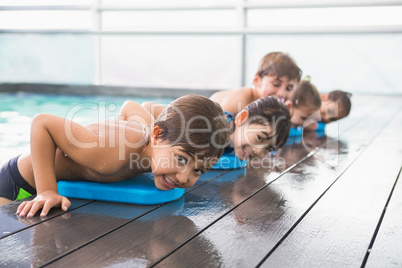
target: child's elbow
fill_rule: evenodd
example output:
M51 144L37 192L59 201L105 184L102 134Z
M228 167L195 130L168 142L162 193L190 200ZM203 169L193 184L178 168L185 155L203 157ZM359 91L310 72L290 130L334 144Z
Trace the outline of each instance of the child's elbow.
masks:
M123 105L128 105L139 104L137 102L130 100L126 100Z
M35 115L31 123L31 134L36 133L37 133L48 126L45 125L50 121L50 114L41 113L36 115Z
M145 109L147 111L151 111L151 106L156 103L152 102L143 102L141 105L141 107Z
M36 115L35 115L32 121L32 124L37 124L42 123L48 121L51 115L49 114L44 113L40 113Z

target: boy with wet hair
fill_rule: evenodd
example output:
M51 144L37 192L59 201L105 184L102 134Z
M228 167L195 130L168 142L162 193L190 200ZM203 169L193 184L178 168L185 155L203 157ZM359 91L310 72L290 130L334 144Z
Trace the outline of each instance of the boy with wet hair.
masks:
M198 179L200 175L208 170L217 162L229 140L229 134L226 117L218 104L205 97L194 95L188 95L175 100L152 125L144 124L135 117L126 117L126 115L143 117L147 112L137 105L124 106L118 121L98 122L82 125L54 115L40 114L33 119L31 126L31 152L14 158L1 169L0 177L0 201L0 205L16 199L20 190L23 189L36 197L31 201L25 201L18 207L17 215L31 217L42 208L41 216L46 216L52 207L61 207L65 212L72 203L65 197L58 194L57 180L83 180L99 182L114 182L124 180L146 172L152 172L156 188L163 190L169 190L176 187L185 188L192 186ZM134 153L141 165L132 165L131 158ZM135 107L135 111L131 110L128 114L124 109Z
M233 152L241 161L249 158L263 158L270 152L275 150L283 146L287 139L291 125L289 109L286 105L276 98L272 96L267 96L256 100L249 104L235 115L225 111L229 128L231 131L229 147L225 149L225 154L230 154ZM159 119L162 115L160 112L164 110L165 106L157 103L153 103L149 102L146 106L151 114Z
M301 79L302 72L292 57L288 54L281 52L272 52L267 54L261 59L256 73L254 78L252 87L246 87L235 90L228 90L216 92L210 98L220 104L225 112L229 112L235 115L250 103L262 97L273 96L278 98L283 102L290 99L291 93Z

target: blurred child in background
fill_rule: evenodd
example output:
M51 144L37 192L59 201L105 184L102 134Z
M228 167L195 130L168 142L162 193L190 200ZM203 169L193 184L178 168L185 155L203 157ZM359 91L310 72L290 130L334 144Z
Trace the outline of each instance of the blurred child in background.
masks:
M271 52L264 56L261 60L254 78L252 87L244 87L239 89L220 91L215 93L210 98L220 104L225 112L229 112L235 115L250 103L260 98L270 96L276 97L283 102L290 99L291 93L300 81L302 72L292 57L288 54L281 52Z
M287 100L285 103L289 108L291 116L292 127L307 126L316 123L320 118L318 111L320 110L321 106L321 99L320 95L315 86L311 83L307 81L303 81L298 84L294 91L292 92L290 100Z
M320 111L321 113L321 117L320 122L327 124L331 122L339 120L349 115L351 108L351 102L350 98L353 94L340 90L335 90L328 93L321 94L321 102L322 102Z

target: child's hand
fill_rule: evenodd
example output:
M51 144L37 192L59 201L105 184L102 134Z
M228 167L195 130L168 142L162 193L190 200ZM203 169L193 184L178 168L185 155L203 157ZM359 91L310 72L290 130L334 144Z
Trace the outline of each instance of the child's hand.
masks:
M45 191L38 195L31 201L24 201L18 208L16 213L20 216L25 216L30 217L34 216L39 209L43 208L40 216L46 216L52 207L61 206L62 210L65 211L71 206L71 202L65 197L61 196L56 192L52 191Z

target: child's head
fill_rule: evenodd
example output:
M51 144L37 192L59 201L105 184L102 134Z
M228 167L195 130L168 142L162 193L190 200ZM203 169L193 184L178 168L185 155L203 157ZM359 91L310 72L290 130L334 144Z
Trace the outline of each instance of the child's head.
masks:
M246 159L250 157L262 158L272 151L284 145L287 139L290 129L290 115L289 111L285 105L275 97L270 96L268 97L261 98L246 106L241 112L237 114L234 121L235 127L232 137L233 144L236 156L242 160Z
M334 90L329 93L321 95L322 104L321 105L321 121L327 124L331 122L336 121L345 117L349 115L351 108L351 102L350 98L352 94L341 90Z
M300 81L302 72L290 55L282 52L271 52L264 56L260 61L257 72L253 81L253 85L258 98L269 96L274 96L281 99L286 100L290 98L290 94L298 82Z
M315 86L311 83L307 81L303 81L299 83L293 92L290 101L286 102L292 112L291 123L296 126L303 126L308 119L314 121L319 120L318 115L313 114L320 109L321 105L321 100L320 95Z
M219 104L205 97L196 95L189 95L180 98L171 103L159 116L156 120L151 130L152 160L152 169L155 179L155 184L159 189L166 190L177 187L183 188L192 186L201 174L206 171L215 164L221 155L229 140L229 131L227 127L227 121L223 111Z

